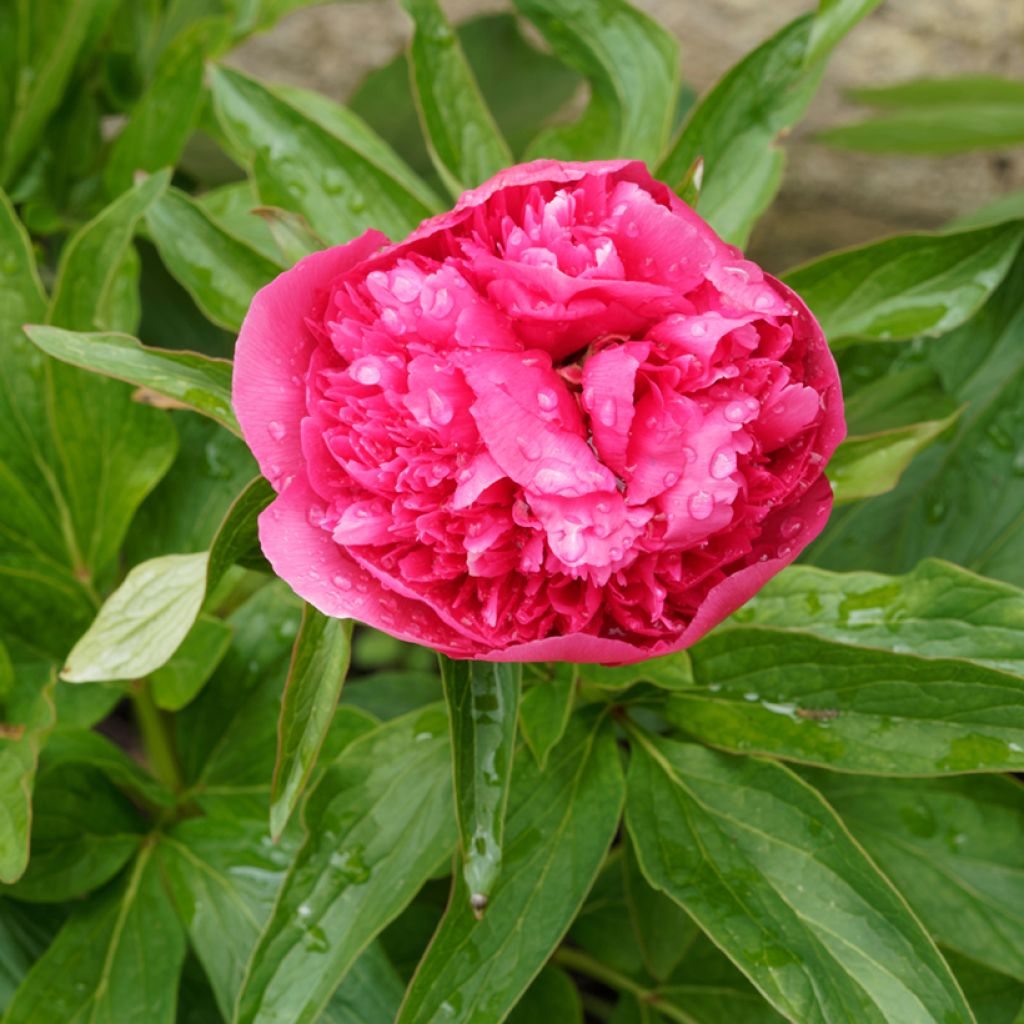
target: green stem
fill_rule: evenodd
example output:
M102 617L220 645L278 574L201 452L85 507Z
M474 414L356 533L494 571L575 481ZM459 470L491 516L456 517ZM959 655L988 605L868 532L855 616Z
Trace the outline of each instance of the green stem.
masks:
M175 751L168 718L154 703L147 680L141 680L132 696L136 719L141 735L145 757L155 776L178 795L184 787L184 781Z
M663 1016L680 1024L696 1024L693 1018L684 1011L665 1001L655 989L646 988L626 975L604 964L579 950L563 946L554 953L553 962L569 970L582 974L618 991L629 993L642 1003L649 1006Z

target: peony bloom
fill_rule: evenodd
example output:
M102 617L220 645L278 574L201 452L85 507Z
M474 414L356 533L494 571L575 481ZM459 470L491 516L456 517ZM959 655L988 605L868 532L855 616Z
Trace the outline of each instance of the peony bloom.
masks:
M627 663L686 647L737 608L820 533L832 505L823 466L845 433L837 371L820 328L797 296L719 239L695 213L636 162L567 163L540 161L504 171L396 245L377 232L307 257L257 294L238 338L233 399L246 439L278 495L259 521L262 547L276 572L302 597L330 616L350 617L456 657Z

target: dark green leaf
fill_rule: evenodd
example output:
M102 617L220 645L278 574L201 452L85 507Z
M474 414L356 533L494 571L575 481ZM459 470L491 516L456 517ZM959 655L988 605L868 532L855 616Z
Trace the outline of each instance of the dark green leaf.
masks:
M677 727L709 744L741 752L761 752L846 771L899 775L934 775L981 771L1005 771L1024 766L1024 680L964 661L925 658L833 643L808 634L758 628L719 631L691 649L698 687L671 695L664 712Z
M789 272L785 280L804 299L819 320L833 349L843 347L844 339L897 340L921 335L941 335L964 323L980 309L1007 274L1024 236L1024 224L1012 222L960 233L903 235L827 256Z
M231 627L219 619L205 615L200 615L170 659L150 675L150 686L154 701L162 709L176 711L188 704L203 687L225 654L230 643L232 634Z
M287 877L271 917L252 956L235 1015L237 1024L287 1019L297 1024L317 1022L332 994L367 943L406 905L421 885L450 854L455 841L446 722L441 710L418 711L386 724L355 741L326 771L306 804L304 816L309 835Z
M816 771L809 778L842 817L848 828L899 890L937 942L1024 982L1024 867L1020 855L1024 837L1024 792L1019 783L1000 777L877 781Z
M442 655L440 659L442 680L448 709L451 732L455 802L459 826L464 878L473 909L479 916L487 905L489 895L501 872L503 835L515 744L516 720L522 674L522 666L495 662L452 660Z
M960 658L1024 677L1024 594L1015 587L979 576L948 563L927 558L902 577L869 572L833 573L807 566L793 566L769 582L731 621L736 623L764 625L812 631L831 640L936 658Z
M421 671L404 672L379 672L369 676L359 676L349 679L342 694L341 703L359 708L382 720L388 720L416 709L439 701L444 698L440 678L436 675Z
M590 664L578 666L579 677L583 683L612 688L625 688L640 682L648 682L664 689L672 690L690 687L693 683L693 669L687 652L683 651L673 654L650 659L632 665L612 667Z
M42 955L63 922L64 914L60 909L20 904L11 900L2 900L0 904L0 1014L6 1009L15 991L35 961Z
M576 694L577 682L577 671L574 665L553 663L527 666L523 682L534 682L524 692L519 709L520 729L541 770L545 767L548 755L561 739L567 726Z
M186 289L206 315L217 324L232 330L239 328L255 292L279 274L280 267L215 222L202 208L184 193L171 188L147 211L146 224L168 270Z
M643 735L633 744L626 821L645 875L686 909L782 1014L803 1022L972 1021L973 1017L943 959L893 887L880 875L820 796L782 766L768 761L735 758L695 746Z
M530 146L527 155L580 160L631 157L653 164L660 156L671 132L679 83L678 42L653 19L622 0L606 0L582 5L571 0L515 0L517 10L532 22L563 61L586 77L590 87L590 103L581 118L571 125L546 129Z
M410 985L397 1024L457 1019L468 1024L487 1024L502 1020L558 945L587 895L618 827L624 789L620 759L610 723L599 715L574 716L564 739L551 755L547 769L541 772L527 751L520 751L513 774L503 868L482 921L475 921L464 879L457 873L448 910Z
M63 927L53 944L26 976L4 1018L6 1024L68 1024L72 1021L88 1021L92 1024L126 1024L137 1021L149 1024L174 1024L178 977L185 952L185 938L161 881L152 846L145 846L127 876L77 910Z
M189 407L209 417L236 434L241 434L231 406L231 364L228 360L215 359L198 353L146 347L130 335L111 333L79 333L46 326L32 326L26 330L31 340L45 353L75 366L134 384L145 390ZM161 404L149 398L150 404Z
M399 158L351 113L338 113L322 98L310 101L316 116L290 102L291 91L284 97L234 70L215 68L212 74L212 87L218 120L234 144L253 161L252 176L263 204L302 213L314 231L331 244L343 242L373 226L395 238L401 238L435 209L421 198L422 190L409 191L409 170L395 176Z
M458 38L448 22L437 0L402 0L403 6L413 20L415 29L409 52L410 75L425 138L437 172L453 196L481 183L513 163L513 158L483 98Z
M560 1024L583 1024L583 1012L579 994L571 978L561 969L549 964L537 976L507 1018L508 1024L537 1024L544 1021L556 1022Z
M271 834L276 838L282 833L298 802L313 771L321 746L330 727L348 669L351 652L352 621L327 617L306 603L296 640L282 701L278 732L278 745L271 797L270 820Z
M259 556L258 517L274 498L274 491L263 477L257 476L249 482L237 496L225 513L211 544L207 580L207 592L215 587L229 567L236 562L249 564Z
M371 943L354 963L320 1019L321 1024L376 1024L394 1019L400 1005L404 988L402 981L378 943Z
M962 956L946 951L945 956L964 992L974 1012L978 1024L1021 1024L1024 1019L1024 985L1009 977L989 970Z

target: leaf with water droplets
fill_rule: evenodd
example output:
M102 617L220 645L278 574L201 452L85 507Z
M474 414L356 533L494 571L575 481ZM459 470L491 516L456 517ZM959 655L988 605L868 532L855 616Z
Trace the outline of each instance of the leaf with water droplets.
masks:
M898 775L931 775L1022 770L1024 760L1024 679L965 661L917 656L836 643L803 632L738 626L716 632L691 648L696 686L670 695L663 712L684 733L718 747L742 753L763 753L846 771Z
M912 1020L930 1024L975 1020L950 972L933 943L891 884L880 874L818 793L781 765L760 759L731 757L703 748L634 731L628 783L626 823L645 877L686 909L784 1017L821 1024Z
M561 940L582 905L619 826L624 787L621 763L612 726L601 708L591 708L572 717L566 735L551 754L546 769L540 770L527 750L520 750L516 760L509 806L503 870L496 883L482 921L474 917L465 880L456 873L448 909L412 980L396 1024L428 1024L449 1019L472 1024L490 1024L503 1019Z
M482 913L501 869L504 822L511 776L522 671L522 666L496 662L456 661L441 655L440 659L442 680L449 713L452 745L454 787L463 861L463 872L472 906L478 914Z

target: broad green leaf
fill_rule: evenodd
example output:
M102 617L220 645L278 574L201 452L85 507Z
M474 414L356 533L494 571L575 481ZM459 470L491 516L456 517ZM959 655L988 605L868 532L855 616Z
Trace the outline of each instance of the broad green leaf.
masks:
M180 34L165 51L146 90L131 111L128 121L111 148L104 171L104 181L109 194L116 195L130 186L137 171L151 172L176 164L196 121L203 99L203 74L205 42L218 25L215 19L204 19Z
M964 323L979 310L1007 275L1024 236L1024 224L1012 222L964 232L934 235L905 235L830 255L789 272L784 280L803 298L819 320L833 350L842 347L852 339L897 340L922 335L941 335Z
M1024 765L1024 680L963 661L927 658L837 644L809 634L759 628L719 631L691 649L698 687L671 695L664 712L679 729L712 745L739 752L760 752L845 771L898 775L932 775L1016 770Z
M946 950L944 954L965 994L979 1024L1022 1024L1024 1020L1024 985L1008 976L990 970L967 958Z
M1019 783L1002 777L896 780L876 780L818 772L809 776L883 872L891 879L937 942L1024 982L1024 866L1020 854L1024 840L1024 791Z
M995 148L1024 142L1024 81L988 76L966 76L952 79L924 79L881 88L852 90L849 95L854 102L880 108L881 112L862 122L844 125L817 133L817 139L842 148L871 152L941 155L960 153L981 148Z
M140 847L144 822L128 799L117 790L100 770L78 764L65 764L39 773L34 790L31 856L27 871L8 891L14 898L30 902L53 903L77 899L93 891L116 875Z
M248 483L237 496L225 513L210 546L207 588L208 592L215 586L230 566L236 562L248 565L261 559L258 534L258 516L272 502L274 491L263 477L257 476Z
M838 510L809 553L811 561L829 568L905 572L926 556L943 557L980 573L1024 585L1024 425L1024 257L1019 257L996 293L969 322L944 337L907 351L906 362L925 364L940 375L944 389L966 408L951 436L942 438L915 459L898 486L888 494Z
M693 686L693 670L687 651L681 651L674 654L649 659L632 665L611 667L592 664L578 665L579 679L584 683L611 688L625 688L641 682L649 682L661 688L671 690Z
M1024 593L1013 586L981 577L952 564L926 558L905 576L893 576L871 572L834 573L804 565L793 565L770 581L745 607L733 615L732 622L812 631L831 640L934 658L959 658L1024 677Z
M360 955L351 968L320 1019L321 1024L376 1024L394 1019L400 1005L405 985L378 943L374 942Z
M231 406L231 362L193 352L150 348L126 334L108 333L81 333L37 325L27 328L27 335L42 351L66 363L127 382L203 413L237 435L241 433Z
M563 61L586 78L590 87L590 103L581 118L571 125L546 129L529 147L528 156L581 160L629 157L653 164L661 155L671 131L679 84L678 41L650 17L623 0L602 0L582 5L571 0L515 0L516 9L532 22Z
M925 422L950 417L961 409L955 399L944 391L940 377L926 365L916 364L898 369L889 365L880 377L876 366L871 365L870 355L876 355L880 366L891 352L904 348L894 344L885 346L862 345L852 353L852 360L840 357L842 364L852 361L852 365L845 365L846 389L844 413L850 437L857 437L912 427ZM862 373L866 376L864 382L857 379Z
M141 564L130 571L123 582L104 604L92 625L71 650L60 677L69 682L136 679L145 676L165 663L178 647L197 617L205 595L208 554L204 553L165 556Z
M230 330L238 330L255 293L280 273L280 267L215 222L199 205L183 192L171 188L147 211L146 224L167 270L182 284L209 319Z
M704 158L704 176L697 209L722 237L734 244L743 246L755 221L770 203L780 183L785 156L777 140L803 116L816 91L830 49L874 4L860 2L823 5L820 15L797 18L735 65L693 108L678 137L654 174L674 187L682 183L698 158Z
M256 207L253 212L267 224L281 258L285 264L291 266L313 252L327 248L326 243L311 229L303 216L277 207Z
M471 1024L490 1024L503 1019L551 955L581 907L618 828L624 789L621 763L612 728L602 714L574 716L564 739L551 755L547 769L541 772L528 752L521 750L515 765L506 832L503 867L482 920L475 920L464 878L456 873L450 905L411 983L396 1024L417 1024L452 1018Z
M24 905L7 899L0 901L0 1014L6 1009L15 991L35 961L44 953L63 921L65 915L59 908Z
M378 672L368 676L357 676L349 680L342 693L341 703L361 709L385 721L443 699L443 693L440 679L438 675L423 671L403 672Z
M9 1024L174 1024L178 978L185 952L185 938L161 880L152 845L146 845L123 880L99 894L75 911L41 959L35 964L19 988L3 1020Z
M216 222L234 236L241 239L270 260L280 261L281 253L265 221L255 213L260 203L250 180L232 182L210 190L194 197L199 206Z
M974 1019L945 962L892 885L874 867L821 796L781 765L752 758L736 758L688 744L635 733L629 775L626 820L644 875L686 909L783 1015L802 1022L884 1022L901 1020L942 1023Z
M317 1022L332 994L362 950L389 921L393 919L451 852L455 841L446 722L441 710L416 711L356 739L326 771L305 805L304 818L308 836L289 871L269 921L251 958L235 1012L235 1024L288 1020L298 1024Z
M450 726L455 804L459 825L463 872L469 899L476 914L481 915L501 871L505 816L511 778L522 673L521 665L450 659L442 655L439 660Z
M288 678L283 695L278 730L278 745L271 796L270 820L271 834L276 838L282 833L306 786L333 718L348 669L351 652L352 621L327 617L306 603L293 652Z
M139 267L130 247L136 227L145 214L167 189L170 171L162 171L153 175L117 199L71 237L62 251L48 314L47 321L55 326L80 330L134 330L137 325L137 299L125 299L123 277L128 259L129 284L133 291Z
M330 244L337 244L374 227L394 238L403 238L419 221L434 212L434 207L408 189L407 174L396 179L394 168L398 158L387 152L387 146L353 115L325 113L326 100L302 101L317 112L315 116L298 108L281 95L234 70L219 67L212 70L212 89L217 117L225 133L252 162L252 176L262 203L303 214L313 230Z
M438 174L453 196L480 184L513 163L513 158L482 96L459 41L437 0L402 0L403 7L414 21L414 32L408 55L411 82L425 139Z
M914 457L955 423L960 414L959 409L944 419L929 420L872 434L846 437L829 461L828 474L837 505L886 493L895 487Z
M583 1024L583 1010L579 994L571 978L561 969L549 964L541 971L516 1005L507 1019L508 1024L537 1024L542 1021L558 1022L558 1024Z
M170 659L150 675L150 686L155 704L164 710L177 711L189 703L203 687L227 651L232 635L231 627L218 618L200 614Z
M631 843L626 842L621 860L623 873L624 892L635 939L641 951L648 973L660 982L665 982L687 953L700 931L693 920L683 909L664 894L652 888L639 869Z
M39 689L23 683L4 702L2 722L0 726L0 882L10 884L22 876L28 862L32 807L32 794L40 750L56 720L53 693L55 681L52 677Z
M576 694L577 682L576 666L567 664L542 663L528 666L525 670L524 682L533 681L534 685L528 687L523 693L519 708L519 724L523 737L541 769L545 767L548 755L561 739L567 726Z

